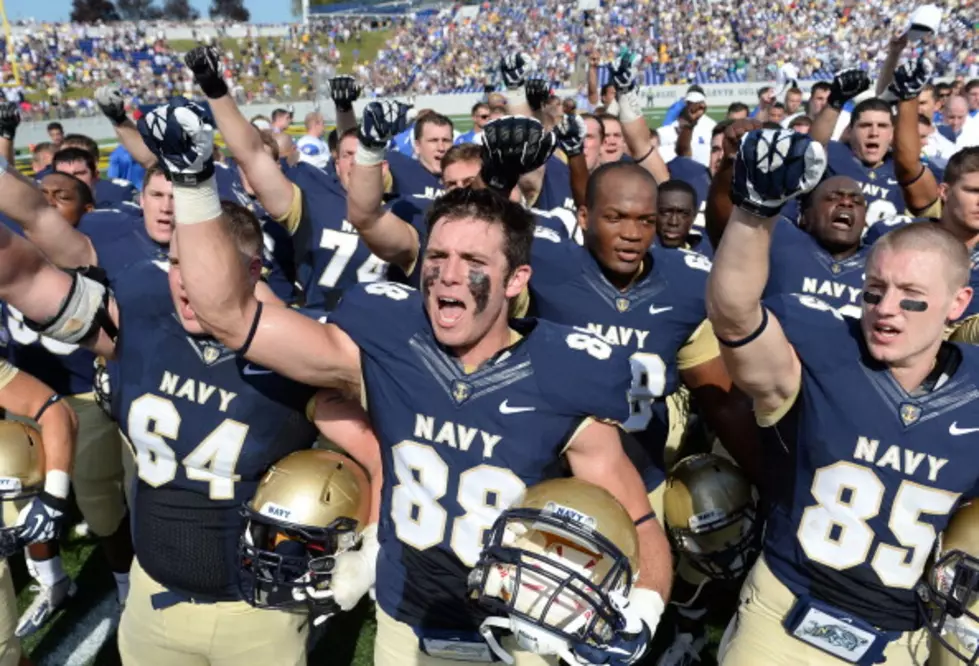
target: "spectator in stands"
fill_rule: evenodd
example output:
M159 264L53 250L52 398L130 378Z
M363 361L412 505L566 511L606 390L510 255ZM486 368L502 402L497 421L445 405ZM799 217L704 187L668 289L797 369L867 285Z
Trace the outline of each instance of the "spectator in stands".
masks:
M937 129L945 138L954 143L958 141L966 122L968 118L968 105L967 101L964 97L957 95L952 95L945 104L944 117L945 123Z
M50 142L42 142L35 145L32 152L32 170L36 177L43 172L49 170L53 157L57 150L54 144Z
M929 163L933 164L939 168L944 169L950 157L957 151L956 144L950 141L937 130L932 121L932 115L919 113L918 128L922 149L922 154L928 159Z
M606 113L599 116L598 117L603 127L604 133L604 137L601 148L601 163L617 162L621 160L625 154L627 149L621 123L616 115Z
M57 122L52 122L47 125L47 133L51 142L57 150L61 145L64 139L64 129L61 123Z
M111 179L122 179L134 184L142 184L145 173L145 168L133 159L131 155L121 143L114 149L110 155L107 175Z
M325 123L322 114L318 112L311 112L306 115L304 122L306 133L297 142L297 147L299 154L299 160L321 169L325 168L330 158L329 146L322 138L325 131Z
M802 106L803 94L799 88L793 87L787 90L784 100L785 115L790 116L800 112Z
M483 102L478 102L471 108L471 118L473 125L471 130L461 134L455 139L454 144L457 145L463 143L481 143L482 127L490 121L490 106Z
M803 134L809 134L812 124L812 120L809 116L803 115L796 115L789 122L788 127L794 131Z
M828 100L831 89L831 84L825 81L818 81L810 88L810 96L807 105L807 115L811 118L816 118L826 105Z
M292 112L287 109L279 108L272 112L270 129L275 133L284 132L292 124L293 116Z
M972 79L964 85L962 94L966 99L970 117L975 117L979 112L979 79Z
M750 110L746 104L739 102L734 102L729 105L726 114L726 120L738 120L747 118L749 116Z
M952 94L952 88L950 84L942 82L935 85L936 101L936 110L933 119L933 124L940 125L944 122L943 113L945 104Z
M781 125L782 121L785 120L787 110L784 104L780 102L775 102L768 108L768 122L772 122Z

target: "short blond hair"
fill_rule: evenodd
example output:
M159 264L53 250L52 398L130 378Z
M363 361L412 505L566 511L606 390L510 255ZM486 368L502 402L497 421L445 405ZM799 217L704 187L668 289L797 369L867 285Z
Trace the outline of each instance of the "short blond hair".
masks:
M922 221L900 227L884 235L874 243L866 263L871 263L876 255L886 250L897 251L927 251L939 253L942 257L949 286L954 290L967 286L970 280L971 268L971 258L964 243L938 224L931 221Z

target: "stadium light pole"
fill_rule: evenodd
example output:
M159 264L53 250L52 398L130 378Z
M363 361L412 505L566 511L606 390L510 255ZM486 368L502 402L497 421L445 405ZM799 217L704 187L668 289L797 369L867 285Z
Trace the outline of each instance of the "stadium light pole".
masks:
M303 25L309 25L309 0L302 0L302 17ZM2 5L2 0L0 0L0 5Z

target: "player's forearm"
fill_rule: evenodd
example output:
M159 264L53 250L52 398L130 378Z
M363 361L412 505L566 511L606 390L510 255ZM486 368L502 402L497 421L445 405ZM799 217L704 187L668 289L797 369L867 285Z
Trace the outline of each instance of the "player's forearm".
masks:
M734 207L731 195L734 162L733 158L723 157L717 172L711 182L705 209L705 221L707 234L712 246L716 251L720 244L725 229L733 211Z
M583 153L568 159L568 164L570 175L570 186L574 203L576 208L585 205L586 198L587 184L590 175L588 170L587 163Z
M757 217L739 208L734 208L715 256L707 288L707 311L716 335L723 340L742 340L757 330L761 319L760 301L769 275L769 257L772 230L777 218L763 218Z
M698 403L707 406L704 415L709 428L715 433L723 446L731 455L753 483L760 488L765 480L762 472L760 450L759 433L751 403L747 396L735 387L730 385L725 392L719 388L715 390L702 391Z
M810 138L827 147L831 139L841 112L841 111L827 104L815 119L810 130Z
M137 126L128 118L117 125L114 125L114 131L119 141L137 163L147 169L151 168L157 164L157 158L147 147L139 133Z
M419 251L419 238L411 226L392 212L384 211L381 204L383 192L383 172L380 164L368 166L355 163L352 168L347 199L348 213L348 220L358 231L363 241L375 256L408 272L417 260Z
M901 58L906 42L896 42L892 41L889 46L888 54L882 66L875 89L875 96L879 97L884 93L893 79L895 70Z
M208 101L216 123L228 149L238 163L245 169L261 155L265 155L265 149L260 135L256 129L242 113L229 94Z
M668 601L672 585L673 565L671 549L665 534L658 521L653 518L636 527L639 544L640 556L640 566L638 586L653 590L660 595L664 603Z
M13 139L9 139L4 137L0 137L0 155L11 164L15 164L15 158L14 143Z
M77 434L77 417L74 411L64 400L60 400L46 409L38 422L41 427L43 443L46 472L59 471L70 474L72 468L73 456Z
M918 113L917 98L899 102L895 129L893 137L893 151L895 175L900 184L906 205L912 213L916 213L928 207L938 199L939 195L938 183L933 173L921 161L921 141L918 131Z
M675 147L675 151L677 156L685 157L689 158L692 154L691 144L692 142L693 126L684 124L679 127L677 141Z
M257 307L257 303L242 254L230 230L230 222L222 209L213 177L196 186L174 185L174 203L175 219L178 226L174 240L178 248L181 274L188 298L201 325L222 343L232 349L238 349L244 345Z
M599 100L598 85L598 68L590 64L587 76L587 93L588 101L592 108L598 105Z
M368 231L378 223L383 214L382 202L384 190L383 169L381 164L370 166L354 163L351 168L347 198L347 212L348 221L362 234Z
M21 311L26 318L36 321L45 321L56 316L72 288L72 278L51 264L36 246L25 239L17 236L0 224L0 299Z
M342 111L338 109L336 113L336 125L337 135L342 136L345 131L358 127L357 126L356 112L352 109Z

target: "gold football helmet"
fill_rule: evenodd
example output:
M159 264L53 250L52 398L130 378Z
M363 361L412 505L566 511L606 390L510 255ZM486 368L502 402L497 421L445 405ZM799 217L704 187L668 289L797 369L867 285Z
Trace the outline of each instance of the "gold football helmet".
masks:
M939 664L954 663L953 655L963 662L972 665L979 663L979 502L972 502L959 508L952 517L940 539L935 561L917 590L920 608L926 620L926 626L936 640L949 654L938 653L932 655L932 660Z
M578 479L566 478L546 481L527 489L521 499L501 513L486 536L482 555L469 577L470 596L495 617L486 618L480 630L493 650L506 662L509 658L490 631L491 626L511 630L522 648L541 654L557 654L570 663L576 663L569 653L569 643L587 641L601 646L611 639L620 617L608 596L613 593L628 597L638 570L638 537L631 517L607 490Z
M16 420L0 420L0 502L3 509L0 531L0 557L5 558L21 550L23 545L19 539L20 528L16 527L18 516L18 509L14 503L34 496L43 489L45 474L44 453L40 433L30 425Z
M360 532L367 524L370 498L369 483L365 473L354 461L336 452L309 449L295 452L273 465L262 478L252 499L242 509L247 522L239 543L240 586L243 599L257 608L305 608L311 610L318 603L329 607L333 602L328 593L335 555L358 546ZM333 608L316 609L334 612Z
M710 578L731 580L741 577L753 563L760 549L761 539L761 524L758 517L757 501L751 485L741 470L727 459L711 454L698 454L683 459L674 465L667 480L664 495L664 516L668 536L675 550L683 555L694 568Z

